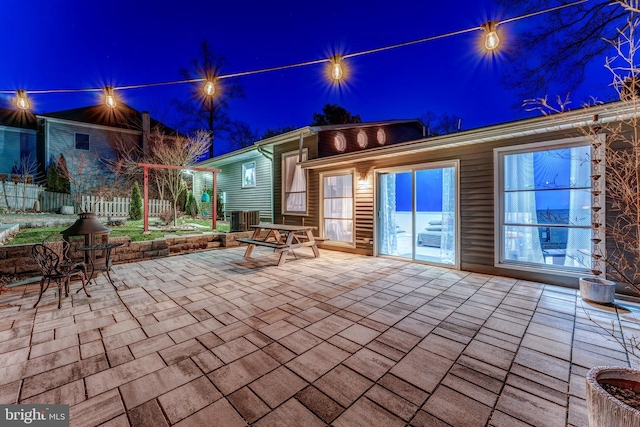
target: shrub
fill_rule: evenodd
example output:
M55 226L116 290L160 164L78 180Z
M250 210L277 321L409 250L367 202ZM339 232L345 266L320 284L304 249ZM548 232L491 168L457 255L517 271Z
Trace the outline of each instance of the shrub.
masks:
M174 211L171 207L171 209L166 210L159 214L159 219L166 225L167 225L174 221Z
M129 215L132 220L138 220L142 219L144 211L143 208L143 202L139 186L137 182L135 182L131 195L131 202L129 211Z
M186 213L192 217L194 217L198 215L198 207L197 202L194 195L193 196L193 192L189 192L185 206L185 209Z

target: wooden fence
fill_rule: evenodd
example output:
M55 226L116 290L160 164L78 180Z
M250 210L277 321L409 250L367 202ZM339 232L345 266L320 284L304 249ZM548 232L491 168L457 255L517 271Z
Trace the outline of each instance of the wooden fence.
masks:
M35 203L39 198L40 194L44 191L43 187L35 184L23 183L18 183L7 181L0 182L0 208L16 210L20 210L33 209Z
M0 183L0 208L14 210L32 210L35 202L39 200L41 212L58 212L62 206L77 206L73 195L46 191L42 185L18 183L6 181ZM92 196L81 196L81 211L90 211L100 216L129 217L130 198L115 198L108 200ZM166 211L171 209L171 202L166 200L159 200L151 199L149 203L149 216L157 216Z
M83 211L88 212L93 212L98 216L103 216L126 217L129 215L130 202L130 198L114 198L110 201L105 200L102 198L91 196L82 196L81 206ZM151 199L149 202L149 216L157 216L166 211L171 209L171 202L166 200L159 200Z

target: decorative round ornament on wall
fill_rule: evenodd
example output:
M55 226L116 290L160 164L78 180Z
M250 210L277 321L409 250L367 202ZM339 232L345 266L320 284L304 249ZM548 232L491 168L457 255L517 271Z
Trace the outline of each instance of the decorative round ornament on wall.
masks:
M346 150L347 142L346 144L346 139L343 133L339 132L338 132L334 138L334 145L335 149L339 152L343 152Z
M384 145L386 141L386 134L384 130L383 129L379 129L376 135L378 144L380 145Z
M366 133L362 130L360 130L357 135L357 143L360 148L364 148L366 147L368 143L368 139Z

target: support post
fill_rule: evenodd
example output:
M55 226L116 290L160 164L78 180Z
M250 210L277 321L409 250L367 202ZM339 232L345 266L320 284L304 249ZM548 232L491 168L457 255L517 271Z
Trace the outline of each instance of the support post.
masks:
M217 189L215 172L212 172L212 231L215 231L217 226L216 222L217 212Z
M144 165L143 169L144 181L144 232L149 232L149 226L148 215L149 211L148 188L148 167Z

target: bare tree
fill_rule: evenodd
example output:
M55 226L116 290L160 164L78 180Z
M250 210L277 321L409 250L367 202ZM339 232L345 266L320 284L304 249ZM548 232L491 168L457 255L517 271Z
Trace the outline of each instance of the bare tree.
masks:
M618 38L608 41L615 51L614 55L606 58L605 66L613 76L613 86L617 91L623 105L632 112L629 118L620 120L611 124L598 122L597 117L592 125L582 130L586 138L591 141L594 153L603 152L603 169L598 158L592 159L593 165L592 185L596 193L606 184L606 205L608 212L605 219L600 217L602 208L595 199L592 209L594 239L605 239L606 251L596 248L592 255L594 259L594 274L598 275L604 273L610 279L624 284L640 295L640 86L640 70L636 61L640 41L636 32L640 22L635 16L635 9L632 14L628 14L626 23L618 33ZM531 110L540 110L544 114L565 112L570 104L569 98L558 98L555 104L546 97L527 100L525 104ZM636 0L629 0L621 3L623 7L631 8ZM604 144L601 135L607 136ZM598 227L598 223L603 223L604 227Z
M157 169L157 178L167 190L171 196L173 202L174 220L174 225L177 224L177 204L180 194L186 187L186 183L183 175L183 171L194 165L207 150L209 148L210 136L207 132L201 131L197 132L193 137L177 136L170 136L162 133L157 129L152 132L150 139L151 150L150 151L152 162L158 164L184 167L184 170L174 169Z
M111 198L116 190L116 175L112 174L105 166L106 161L95 153L82 153L69 153L65 165L58 163L58 170L61 176L69 181L71 185L71 193L76 204L81 211L93 211L95 208L95 203L88 206L83 205L83 196L91 195L96 196L96 201L98 197ZM62 157L56 161L61 162Z
M200 57L192 60L190 69L184 68L180 70L181 76L185 79L204 78L210 81L216 81L216 88L214 96L205 96L203 89L203 83L196 83L191 86L190 98L186 100L173 99L172 104L185 119L177 127L184 128L191 134L198 130L204 129L209 132L210 144L208 151L210 158L214 157L214 139L222 132L229 132L230 121L228 113L230 99L244 98L244 91L238 80L234 78L225 79L220 82L215 79L221 74L221 70L227 63L225 57L213 52L208 41L204 40L201 45Z
M441 114L437 114L431 111L422 114L420 118L427 129L427 136L434 136L443 135L460 131L461 127L462 119L457 115L445 112Z
M248 147L252 145L258 138L258 131L251 128L249 124L243 121L232 121L230 125L229 137L230 147L232 149L239 149Z
M590 1L573 6L568 9L560 9L546 13L530 20L531 24L522 32L512 35L509 41L505 40L505 51L507 58L502 68L502 82L507 88L514 89L521 98L529 97L533 94L549 93L551 82L569 92L574 91L585 79L585 73L588 65L600 60L612 47L602 39L612 40L618 37L617 29L625 27L627 16L627 3L615 0L610 2ZM517 0L496 0L506 16L518 16L556 6L557 2L546 0L521 1Z
M22 210L26 210L27 190L27 184L35 182L37 180L35 176L38 170L39 165L36 159L33 157L31 152L29 155L21 157L20 162L20 178L23 185L23 197Z

